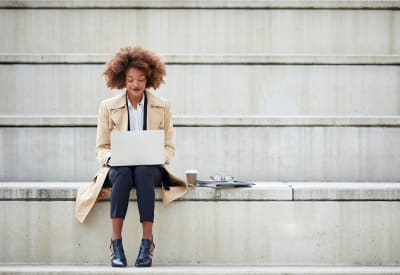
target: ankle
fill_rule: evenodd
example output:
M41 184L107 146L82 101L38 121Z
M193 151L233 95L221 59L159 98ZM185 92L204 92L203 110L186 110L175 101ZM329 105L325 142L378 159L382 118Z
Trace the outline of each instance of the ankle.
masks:
M111 240L113 241L114 240L122 240L122 236L117 234L112 234Z
M153 235L142 235L142 239L148 240L152 241L153 239Z

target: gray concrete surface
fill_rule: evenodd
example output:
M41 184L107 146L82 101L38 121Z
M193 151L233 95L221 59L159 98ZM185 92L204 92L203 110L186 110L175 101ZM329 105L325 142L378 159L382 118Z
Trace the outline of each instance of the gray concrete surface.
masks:
M280 182L256 182L258 183L250 188L229 188L225 189L201 188L190 188L189 190L181 200L188 201L208 201L213 200L236 201L251 201L292 200L293 196L292 188L287 184ZM90 182L0 182L0 200L5 200L9 201L18 200L57 200L66 201L75 200L76 196L76 192L79 187ZM161 196L160 189L156 188L156 200L161 201ZM130 200L136 200L136 195L135 190L132 190Z
M399 65L400 61L400 55L396 54L348 54L344 55L338 54L273 54L266 53L256 54L211 54L207 53L201 54L159 53L167 65L200 65L198 64L208 65L212 64L217 65L279 65L358 65ZM111 53L0 53L0 64L99 64L103 65L114 55Z
M327 183L315 182L291 182L287 184L293 189L293 200L371 200L400 200L400 191L398 183L383 183L361 182L331 182Z
M245 9L102 9L0 9L0 37L6 37L0 47L0 53L113 53L123 45L140 44L161 53L212 53L239 54L244 53L301 54L400 54L399 28L400 24L400 10L304 10L290 9L284 10L257 9L253 10Z
M400 200L400 183L396 182L391 183L375 182L253 182L256 184L250 188L225 188L217 189L206 187L189 188L189 191L179 200L186 201L292 201L303 200L315 201L334 200L332 201L353 200L358 200L363 201L367 200L388 201ZM76 199L76 192L79 187L90 182L0 182L0 200L7 201L19 200L36 201L48 200L53 201L71 201ZM133 188L130 197L131 202L136 200L136 194ZM161 196L160 189L156 189L156 200L161 201Z
M396 127L293 127L176 127L176 155L170 167L182 178L186 169L198 169L201 177L206 178L217 173L231 175L243 180L272 181L400 181L400 175L400 137L400 129ZM96 129L82 127L62 128L52 127L24 128L2 127L0 131L0 145L4 152L0 156L0 181L89 181L97 170L94 154Z
M400 127L400 116L272 116L250 115L173 115L173 123L175 128L184 127L329 127L333 128L338 127ZM93 127L97 127L97 115L0 115L0 126L5 127Z
M271 115L275 116L286 115L334 116L353 115L386 116L400 115L400 66L356 66L264 65L168 65L166 83L156 94L167 98L171 101L174 115ZM96 115L100 101L115 94L107 89L101 75L104 65L36 65L0 65L0 115ZM197 104L210 98L209 104Z
M295 268L279 267L288 272L341 272L350 273L383 271L386 267L367 269L360 267L334 267L330 265L383 265L400 264L398 246L400 238L397 232L400 226L399 211L400 183L340 183L258 182L255 187L249 188L215 190L210 188L190 189L183 199L166 207L156 202L155 240L157 244L155 265L198 265L199 270L208 264L229 265L328 265L324 267ZM73 217L74 201L77 188L86 182L0 182L0 207L2 211L0 218L0 247L4 253L0 255L0 272L50 272L49 267L10 266L10 264L107 264L107 243L109 236L108 201L98 202L84 224L79 224ZM124 237L127 255L133 261L140 235L136 202L131 201L124 228ZM335 196L336 201L319 201L327 195L320 190L326 190L332 197L339 192L348 196ZM61 267L60 272L72 272L69 268ZM259 271L274 271L270 268L260 267ZM377 201L369 201L371 192ZM314 196L305 199L306 192ZM303 197L296 195L299 189ZM292 201L308 199L313 201ZM169 247L175 247L171 254ZM131 200L136 195L132 191ZM78 268L74 272L84 272ZM247 229L251 224L252 230Z
M18 2L12 1L0 1L0 7L11 8L195 8L248 8L324 8L339 9L343 8L364 9L388 9L400 7L399 1L383 0L385 1L357 0L338 1L332 0L326 1L304 0L277 1L265 0L251 1L253 0L212 0L174 0L170 1L148 0L123 0L113 1L85 0L65 1L59 0L55 1L47 0L19 0Z
M156 203L156 221L154 231L156 246L154 263L158 265L205 265L209 264L238 265L400 265L400 236L399 201L219 201L178 201L164 208L160 202ZM1 247L0 263L17 264L109 264L108 250L111 228L109 217L109 202L101 202L96 205L83 225L73 219L74 201L0 201L1 213L0 217ZM141 230L139 225L136 202L130 202L123 235L126 253L130 263L136 258Z
M161 275L168 274L173 275L177 274L184 275L202 274L203 275L215 275L213 274L224 275L267 274L272 275L293 275L326 274L335 275L350 274L354 275L359 274L367 275L370 274L389 275L400 274L400 267L394 266L376 267L378 266L332 266L326 267L322 266L154 266L151 268L143 270L129 266L126 268L118 269L107 266L93 265L76 266L68 265L0 265L0 274L28 274L32 275L53 274L63 275L80 274L138 274Z

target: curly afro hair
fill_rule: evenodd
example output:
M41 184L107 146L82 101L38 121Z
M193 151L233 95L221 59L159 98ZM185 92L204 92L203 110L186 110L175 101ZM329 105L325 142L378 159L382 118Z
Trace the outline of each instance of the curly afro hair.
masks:
M165 64L159 56L152 52L139 46L132 47L128 46L120 49L113 58L110 59L106 64L103 74L106 80L106 85L111 89L123 89L125 86L125 73L130 68L134 68L142 70L145 74L147 79L146 88L152 88L157 89L164 81L164 77L166 74Z

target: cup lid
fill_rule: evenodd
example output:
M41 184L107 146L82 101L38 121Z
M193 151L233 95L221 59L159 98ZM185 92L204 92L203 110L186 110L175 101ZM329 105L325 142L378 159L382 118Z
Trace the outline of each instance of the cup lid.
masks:
M185 173L198 173L198 171L196 170L186 170Z

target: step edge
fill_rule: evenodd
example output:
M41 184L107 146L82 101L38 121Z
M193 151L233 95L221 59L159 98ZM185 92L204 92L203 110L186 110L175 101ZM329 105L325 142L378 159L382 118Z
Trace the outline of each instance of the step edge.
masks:
M85 0L73 1L21 1L0 1L0 8L27 9L45 8L50 9L96 9L94 8L107 9L136 8L145 9L393 9L400 8L400 1L386 0L379 1L363 0L337 1L316 1L308 0L302 1L298 0L286 1L261 0L255 1L220 1L222 0L214 1L205 0L191 1L181 1L177 0L171 1L157 1L153 0L143 1L137 0L131 1L127 0L111 1L89 1Z
M338 127L355 127L359 126L380 127L400 126L400 116L312 116L271 116L249 115L173 115L174 126L179 127L257 127L289 126ZM97 123L97 115L0 115L0 127L64 127L68 126L79 127L96 127Z
M248 188L233 188L217 189L201 187L194 188L190 188L187 194L178 201L285 201L400 201L400 182L255 182L256 186ZM88 182L0 182L0 201L73 201L76 197L77 189ZM156 189L156 200L161 201L161 190ZM135 190L132 190L130 198L133 202L136 198ZM109 201L107 194L104 201Z
M160 54L167 65L194 65L198 64L223 65L400 65L400 54L384 55L326 55L286 54L277 55L261 54L250 54L246 55L240 54L233 55L219 54L200 54L196 55L184 54ZM52 54L40 53L0 53L0 64L99 64L103 64L112 57L112 54L101 54L97 53L93 54L85 53L56 53Z

